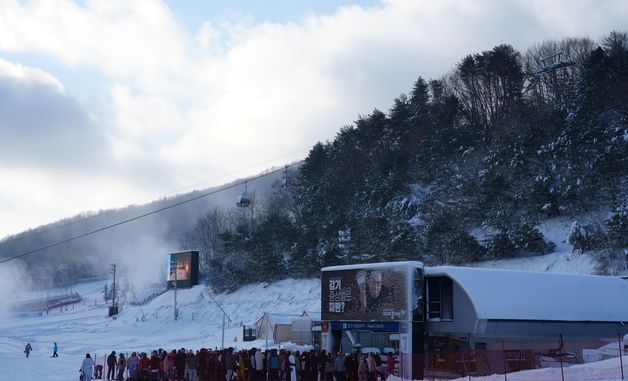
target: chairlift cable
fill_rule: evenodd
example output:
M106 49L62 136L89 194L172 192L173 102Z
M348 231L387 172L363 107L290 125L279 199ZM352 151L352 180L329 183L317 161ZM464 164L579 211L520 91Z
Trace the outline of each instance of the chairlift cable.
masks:
M153 199L159 199L174 195L186 190L189 190L201 185L211 183L216 181L236 174L246 170L251 169L300 152L310 148L308 147L293 151L274 158L269 159L259 163L238 169L214 178L208 180L204 180L181 188L176 189L156 197ZM80 213L75 216L69 218L72 220L59 224L52 222L53 226L40 227L32 230L39 232L43 232L79 223L82 223L86 221L118 212L120 209L111 209L104 212L86 216L79 219L72 219L80 215ZM287 167L295 164L290 164L285 166ZM19 232L13 236L21 234Z
M229 321L229 322L233 324L233 322L232 320L226 312L222 307L214 298L208 290L207 293L208 295L212 300L219 308L227 318Z
M283 168L279 168L260 175L255 176L245 180L234 183L225 187L202 194L155 210L130 218L75 236L71 237L67 239L32 250L7 258L0 260L0 264L4 263L33 254L77 240L124 224L144 218L151 215L155 214L195 201L218 193L230 189L240 186L250 180L260 179L283 170ZM288 166L294 166L298 163L293 163Z

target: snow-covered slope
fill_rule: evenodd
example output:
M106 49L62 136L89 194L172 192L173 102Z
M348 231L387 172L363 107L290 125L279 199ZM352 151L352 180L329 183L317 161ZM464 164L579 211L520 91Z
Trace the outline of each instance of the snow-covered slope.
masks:
M77 377L79 365L87 352L94 354L101 363L105 355L113 350L119 352L146 351L158 348L172 349L181 348L221 347L223 339L223 314L216 301L228 315L224 332L224 345L239 348L264 347L264 340L242 343L242 324L253 324L264 312L299 315L304 311L320 311L320 279L290 279L272 284L248 285L231 294L210 295L206 287L198 286L188 289L178 289L177 296L180 317L174 321L174 291L168 291L154 298L147 304L138 306L124 305L116 319L107 318L107 306L102 300L101 291L108 278L72 286L72 292L77 292L84 298L82 303L45 313L11 313L0 317L0 363L2 367L0 381L25 380L61 381ZM564 242L565 221L554 221L542 227L543 233L557 244L556 252L544 256L480 263L474 266L580 274L591 274L596 263L589 255L572 255L570 246ZM156 288L145 287L136 292L138 301L165 286L165 282ZM31 357L27 360L22 352L27 341L34 347ZM50 358L54 341L60 345L60 358ZM593 377L590 373L595 371L588 368L577 374L587 374L590 379L600 379L607 376ZM544 378L538 375L516 378L528 380ZM617 374L618 368L613 371L603 370L609 374ZM22 298L32 298L38 295L29 294Z
M545 221L540 224L539 229L547 241L553 242L556 246L553 253L547 255L483 262L471 265L476 267L497 268L514 269L523 271L550 272L569 274L583 274L581 275L593 274L595 271L596 262L591 255L581 254L574 254L572 246L568 243L567 238L570 227L573 221L567 218L556 218Z
M184 347L189 348L212 348L222 346L222 312L202 285L188 289L179 289L177 293L178 319L173 320L174 292L168 291L142 306L125 305L116 319L107 318L108 306L102 302L101 290L107 279L74 286L73 290L83 296L83 303L46 313L14 314L4 317L0 325L0 361L3 365L0 380L67 380L69 376L75 374L86 352L91 352L101 363L105 354L114 350L118 352L147 351L158 348L172 349ZM228 315L224 336L225 345L242 348L242 324L252 324L265 312L300 314L305 310L320 311L320 281L316 279L286 280L272 284L262 284L246 286L231 294L212 295ZM31 357L27 360L22 352L27 341L34 347ZM50 358L54 341L60 345L60 358ZM247 347L263 345L262 341L245 343Z

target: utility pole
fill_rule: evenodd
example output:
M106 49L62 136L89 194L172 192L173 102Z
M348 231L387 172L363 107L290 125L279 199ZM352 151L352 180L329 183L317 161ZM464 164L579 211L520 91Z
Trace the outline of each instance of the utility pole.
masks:
M174 276L174 320L177 320L178 318L177 298L177 282L178 263L175 259L174 264L175 271Z
M115 320L115 317L118 313L118 309L116 299L117 292L116 287L116 265L112 263L111 268L111 272L113 275L112 294L112 304L109 308L109 317L113 317Z
M209 292L208 291L208 295L223 313L223 317L222 336L222 340L221 345L224 350L224 336L226 323L226 319L228 319L230 323L234 323L224 310L217 302Z
M112 264L111 266L113 277L112 296L112 307L116 308L116 264Z
M265 330L264 328L265 333L266 345L266 349L268 349L268 343L269 325L269 321L268 323L269 317L267 312L264 313L265 317Z
M222 350L223 349L225 348L224 344L225 326L225 321L226 313L223 313L222 333L221 346Z

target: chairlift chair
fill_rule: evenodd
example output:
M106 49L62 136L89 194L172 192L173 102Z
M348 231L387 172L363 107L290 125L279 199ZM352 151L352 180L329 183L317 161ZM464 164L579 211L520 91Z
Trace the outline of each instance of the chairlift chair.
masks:
M251 202L249 196L244 191L239 197L237 202L236 203L237 207L241 208L245 208L249 206L250 206Z
M282 178L280 182L280 186L282 189L286 189L290 187L291 183L290 185L288 170L288 166L286 165L284 169Z
M291 176L288 170L289 166L290 165L286 165L284 171L283 175L280 181L280 188L285 189L293 188L298 186L299 184L296 177L292 175Z
M251 202L250 198L247 193L246 189L247 185L246 181L245 184L245 188L244 192L240 195L236 203L237 207L240 208L245 208L250 206Z

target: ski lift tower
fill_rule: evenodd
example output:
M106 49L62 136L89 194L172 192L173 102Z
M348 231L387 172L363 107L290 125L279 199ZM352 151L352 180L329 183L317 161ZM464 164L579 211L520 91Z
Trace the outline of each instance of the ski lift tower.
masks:
M294 179L292 179L288 170L289 166L290 165L285 165L281 181L280 182L280 187L283 189L288 189L294 186Z
M112 304L109 308L108 315L110 317L115 317L119 312L119 308L117 303L116 300L117 289L116 288L116 264L112 264L111 267L111 272L113 275L112 297Z
M534 72L534 76L539 78L545 75L549 75L552 85L554 94L558 97L560 97L559 89L559 85L557 75L557 70L565 68L574 65L574 62L568 59L564 58L563 52L559 52L554 54L547 57L541 59L541 67Z
M549 56L541 59L542 67L538 69L535 73L535 75L539 75L544 74L550 72L554 72L558 69L569 66L571 66L575 63L567 59L563 59L563 52L559 52Z

